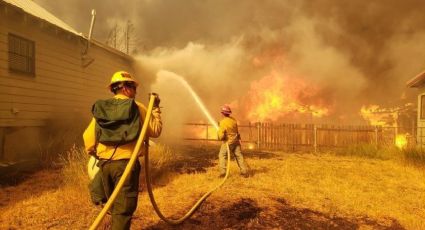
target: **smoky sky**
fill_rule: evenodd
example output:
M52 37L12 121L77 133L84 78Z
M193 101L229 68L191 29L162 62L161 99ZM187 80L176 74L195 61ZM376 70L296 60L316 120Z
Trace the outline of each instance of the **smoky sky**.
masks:
M154 84L155 73L162 68L167 68L187 76L207 102L217 106L225 100L213 99L211 95L228 95L228 103L244 96L249 89L251 82L260 78L272 68L281 68L283 72L301 76L323 88L318 95L325 98L336 107L336 111L358 111L363 104L380 104L386 106L394 106L407 101L414 102L416 90L406 88L405 82L425 69L425 0L397 0L375 1L365 0L351 1L329 0L308 1L270 0L259 1L255 0L234 1L226 0L186 0L182 1L150 0L137 0L119 1L103 0L86 1L80 0L64 1L34 0L39 4L76 29L86 34L89 28L91 8L97 9L97 18L93 37L105 43L115 25L125 25L129 20L132 25L132 52L142 62L140 71L151 79L150 83ZM257 57L269 63L269 67L256 68L252 67L252 61ZM284 62L276 63L272 60L276 57L284 58ZM220 74L212 74L216 69Z

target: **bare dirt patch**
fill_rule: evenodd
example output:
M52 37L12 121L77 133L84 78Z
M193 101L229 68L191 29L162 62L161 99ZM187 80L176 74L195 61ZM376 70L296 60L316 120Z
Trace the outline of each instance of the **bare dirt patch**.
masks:
M58 188L62 184L61 175L61 171L58 169L51 169L49 170L42 170L31 174L27 173L23 173L17 174L13 177L5 178L2 179L2 183L0 185L0 207L5 207L26 199L30 197L35 197L44 192L54 190Z

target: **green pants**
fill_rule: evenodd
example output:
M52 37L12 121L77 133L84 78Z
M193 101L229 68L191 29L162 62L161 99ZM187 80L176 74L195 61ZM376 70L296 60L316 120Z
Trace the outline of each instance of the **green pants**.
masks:
M248 171L246 164L245 164L243 156L241 150L241 146L238 142L234 144L229 144L230 154L235 156L235 158L240 169L241 174L246 175ZM220 174L223 175L226 173L227 155L227 147L225 142L221 146L219 154L219 160Z
M137 207L138 194L139 190L139 182L140 164L137 160L132 170L127 177L121 190L118 194L113 204L111 209L112 219L112 230L130 229L131 221L132 216ZM101 164L99 174L101 174L102 179L105 193L108 198L111 195L122 175L129 160L117 160L115 161L109 161L105 163Z
M89 188L91 200L95 205L99 205L104 204L107 202L107 199L103 185L101 173L99 172L98 172L90 183L89 186Z

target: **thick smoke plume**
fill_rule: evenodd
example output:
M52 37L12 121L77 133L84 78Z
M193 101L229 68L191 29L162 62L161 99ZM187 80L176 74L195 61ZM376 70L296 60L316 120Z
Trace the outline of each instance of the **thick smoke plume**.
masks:
M205 120L192 103L179 89L178 85L156 79L157 72L162 68L184 76L218 119L218 109L221 104L228 103L234 106L241 119L246 119L246 98L252 91L254 83L273 73L284 78L297 78L309 85L317 91L308 97L301 97L299 104L316 103L329 106L329 118L345 118L347 123L362 122L358 112L363 104L379 104L385 106L394 106L414 99L415 90L405 88L405 82L425 68L425 16L423 12L425 2L420 0L368 1L364 0L356 1L323 0L317 1L254 0L238 1L213 0L201 1L196 0L176 1L157 0L101 1L70 1L59 4L45 0L35 0L78 30L85 32L88 28L90 20L90 9L95 8L98 13L94 37L105 42L115 24L123 24L130 20L134 27L133 50L138 62L137 70L145 85L144 91L155 90L163 95L164 110L169 110L175 117L182 116L182 120Z

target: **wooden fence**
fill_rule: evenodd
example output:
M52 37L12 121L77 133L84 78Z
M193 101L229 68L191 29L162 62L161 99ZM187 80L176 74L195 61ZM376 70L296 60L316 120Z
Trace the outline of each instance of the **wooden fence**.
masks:
M239 131L242 138L242 142L248 143L252 146L258 149L294 151L303 150L311 150L316 151L331 148L338 148L361 144L370 144L380 146L394 145L398 133L406 133L401 127L396 127L362 126L323 125L307 124L285 124L263 123L250 123L246 125L239 125ZM190 129L197 126L196 136L185 136L185 140L217 141L216 133L213 127L209 124L189 123L185 125ZM415 134L408 134L408 143L415 144Z

